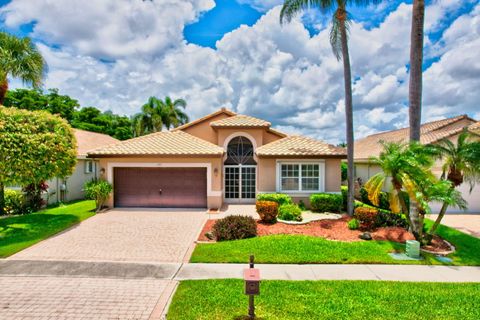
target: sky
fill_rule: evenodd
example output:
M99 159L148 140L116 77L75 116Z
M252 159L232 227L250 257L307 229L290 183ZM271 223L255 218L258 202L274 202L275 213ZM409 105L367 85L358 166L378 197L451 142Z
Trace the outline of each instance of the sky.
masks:
M49 65L44 88L56 88L78 100L82 106L93 106L120 114L133 115L150 96L184 98L188 102L187 112L193 120L223 107L271 121L273 127L291 134L302 134L334 143L345 141L345 123L342 63L335 59L329 43L331 13L323 14L312 8L294 18L291 22L280 25L279 16L282 0L77 0L0 0L0 29L14 34L32 37ZM359 138L377 132L406 126L408 122L408 82L411 12L411 1L385 1L374 6L349 8L352 21L349 41L352 69L355 137ZM480 120L480 0L427 0L425 28L425 53L422 121L429 121L464 114ZM16 79L9 79L12 88L24 86Z

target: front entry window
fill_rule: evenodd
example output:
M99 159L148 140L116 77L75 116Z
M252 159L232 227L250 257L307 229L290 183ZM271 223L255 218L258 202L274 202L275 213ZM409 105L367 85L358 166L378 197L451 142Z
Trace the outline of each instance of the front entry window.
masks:
M240 136L232 139L227 146L227 158L224 163L225 167L225 198L241 200L241 199L252 200L256 198L256 162L254 159L254 149L251 141L247 138Z

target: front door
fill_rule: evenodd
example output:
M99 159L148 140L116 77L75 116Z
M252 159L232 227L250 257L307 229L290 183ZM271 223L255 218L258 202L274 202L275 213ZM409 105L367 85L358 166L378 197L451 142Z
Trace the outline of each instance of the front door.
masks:
M239 202L251 202L255 200L256 194L256 165L225 165L224 180L225 178L225 200L232 203Z

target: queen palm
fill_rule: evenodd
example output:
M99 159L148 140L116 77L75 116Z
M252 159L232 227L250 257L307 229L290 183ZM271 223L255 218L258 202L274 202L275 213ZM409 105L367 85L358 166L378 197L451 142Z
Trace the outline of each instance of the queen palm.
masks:
M19 78L26 84L38 87L41 85L44 74L46 70L46 63L34 43L33 43L29 37L19 38L4 32L0 32L0 105L3 105L6 94L8 90L8 77Z
M163 102L157 98L152 96L148 100L141 108L141 112L133 116L132 121L134 136L139 136L150 133L155 132L161 131L164 123L162 118Z
M190 120L187 115L182 109L185 109L187 104L184 99L177 99L173 100L167 95L162 103L162 119L165 126L168 130L172 127L177 127L186 123Z
M280 15L280 24L285 21L290 22L292 18L300 12L311 7L315 7L324 13L334 12L332 19L332 28L330 32L330 42L334 54L338 60L343 60L345 100L346 126L347 157L348 167L348 185L347 208L349 215L353 215L354 205L354 144L353 121L352 89L351 72L348 44L348 33L350 21L349 14L346 9L347 5L366 5L370 3L377 3L381 1L377 0L285 0Z
M473 136L467 131L463 131L458 137L456 143L445 138L432 147L438 151L438 157L444 161L442 168L442 178L451 182L451 188L454 189L461 185L465 182L469 183L471 192L476 183L480 183L480 141L474 140ZM443 200L443 204L436 220L428 232L433 235L444 216L450 204Z

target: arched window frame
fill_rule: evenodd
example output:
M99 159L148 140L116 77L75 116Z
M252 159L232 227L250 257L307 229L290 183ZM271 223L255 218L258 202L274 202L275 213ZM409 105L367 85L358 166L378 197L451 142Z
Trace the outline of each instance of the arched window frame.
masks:
M245 132L237 132L230 135L224 140L224 144L223 146L225 153L223 160L224 162L227 160L228 156L228 146L230 142L234 139L238 137L243 137L248 139L251 143L253 147L253 158L258 164L258 157L256 156L256 152L257 146L255 138L251 135Z

